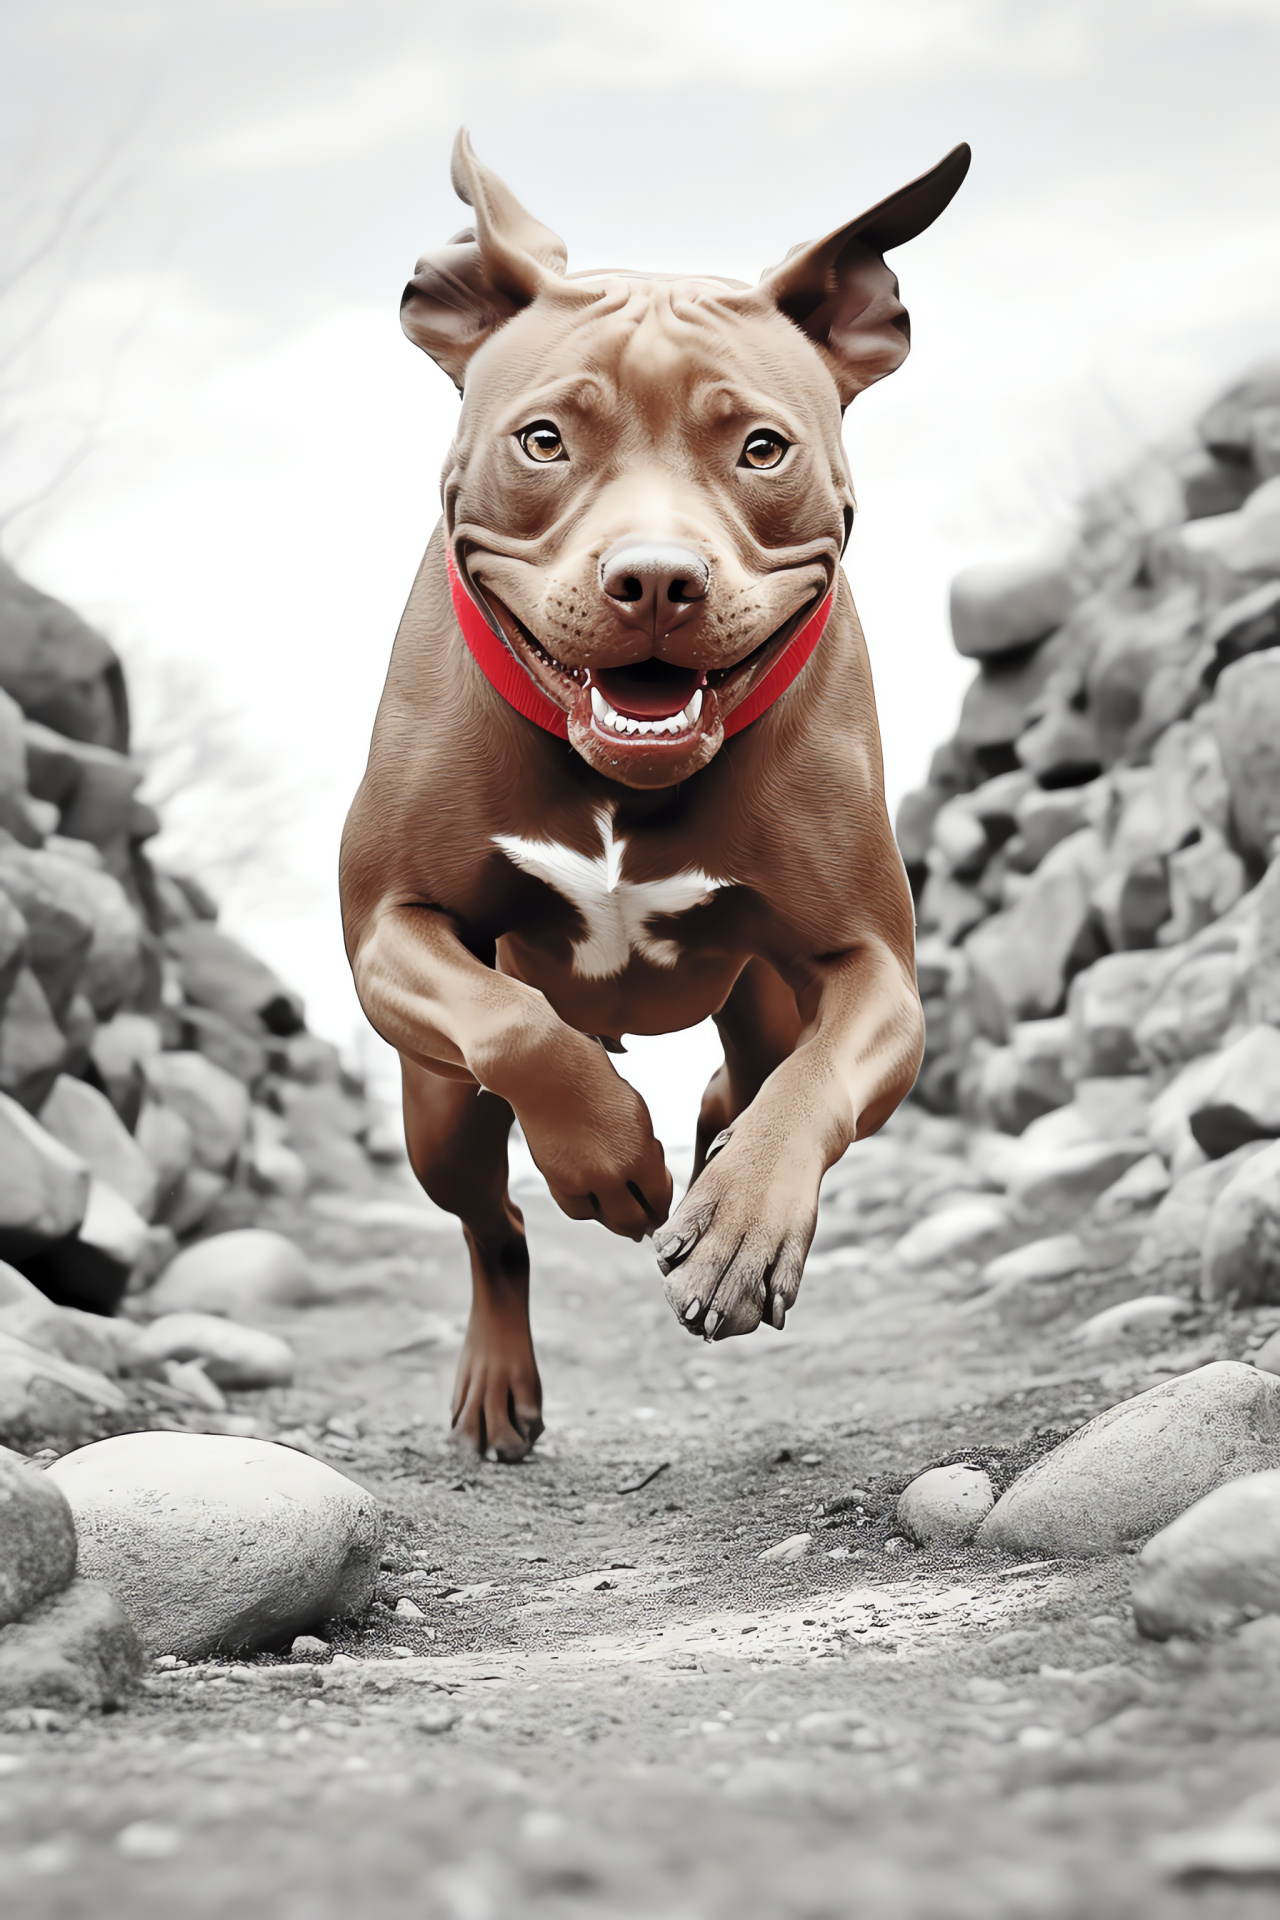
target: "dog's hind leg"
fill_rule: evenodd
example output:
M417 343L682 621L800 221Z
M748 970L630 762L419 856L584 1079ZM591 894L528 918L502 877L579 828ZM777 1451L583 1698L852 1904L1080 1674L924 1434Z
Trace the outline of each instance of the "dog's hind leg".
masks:
M470 1082L439 1076L402 1059L406 1141L413 1171L432 1201L460 1217L472 1264L472 1306L454 1390L452 1429L461 1444L509 1462L528 1454L543 1429L541 1388L529 1324L529 1259L522 1215L509 1198L507 1141L514 1114L507 1102Z
M715 1021L726 1055L703 1094L697 1127L693 1178L697 1177L717 1136L734 1122L756 1096L765 1080L795 1048L802 1026L794 994L766 962L752 958L743 969Z

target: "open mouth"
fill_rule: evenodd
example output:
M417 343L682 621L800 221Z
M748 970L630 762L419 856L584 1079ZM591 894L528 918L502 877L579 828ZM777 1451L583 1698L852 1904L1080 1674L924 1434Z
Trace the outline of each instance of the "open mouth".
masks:
M655 737L675 735L695 729L701 716L706 675L696 670L654 658L618 667L592 670L590 685L592 716L597 727L614 735Z

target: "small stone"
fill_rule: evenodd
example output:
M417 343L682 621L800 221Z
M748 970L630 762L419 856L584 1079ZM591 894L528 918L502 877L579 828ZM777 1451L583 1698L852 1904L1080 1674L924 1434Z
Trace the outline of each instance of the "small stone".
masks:
M26 1466L0 1463L0 1628L20 1618L49 1595L66 1587L75 1574L77 1545L74 1523L66 1499L46 1475Z
M428 1703L415 1714L412 1723L419 1731L434 1735L449 1732L462 1719L461 1710L448 1701Z
M1203 1634L1232 1627L1258 1614L1280 1611L1280 1470L1269 1470L1235 1480L1203 1497L1148 1542L1136 1564L1133 1600L1136 1625L1147 1636L1162 1639L1174 1634Z
M910 1543L907 1539L901 1536L893 1536L885 1540L883 1551L887 1556L896 1557L908 1551Z
M929 1469L912 1481L897 1500L896 1519L901 1531L921 1546L958 1546L968 1543L995 1502L995 1493L988 1475L980 1469L959 1465Z
M809 1552L812 1541L812 1535L806 1532L785 1539L760 1553L756 1558L761 1562L791 1562L805 1556Z
M285 1340L262 1329L247 1327L217 1314L194 1312L166 1313L140 1332L135 1351L135 1365L145 1366L171 1360L200 1362L209 1379L230 1390L250 1390L290 1384L295 1372L295 1355Z
M190 1246L177 1255L145 1298L148 1310L156 1315L190 1311L250 1320L279 1307L309 1304L319 1293L308 1262L298 1247L282 1234L264 1228L243 1228L220 1234Z
M1018 1478L997 1503L977 1534L977 1544L1023 1555L1094 1555L1120 1551L1128 1542L1147 1539L1217 1486L1272 1466L1280 1454L1280 1379L1237 1362L1214 1362L1155 1387L1101 1414Z
M161 1375L167 1385L191 1400L196 1405L213 1412L227 1412L227 1403L220 1389L210 1378L198 1362L169 1360L161 1364Z
M1012 1173L1009 1196L1031 1217L1050 1225L1065 1227L1079 1218L1107 1189L1150 1152L1150 1143L1144 1136L1090 1141L1033 1154Z
M967 657L986 658L1025 648L1044 638L1064 623L1077 597L1060 556L1050 554L1020 560L971 566L957 575L952 584L950 610L954 642L958 652Z
M346 1618L361 1612L372 1596L381 1544L381 1524L373 1497L333 1468L284 1446L222 1435L157 1432L122 1435L66 1455L47 1471L69 1498L79 1537L81 1570L115 1590L149 1651L194 1655L269 1646L325 1617Z
M76 1365L5 1331L0 1331L0 1441L29 1453L55 1440L61 1447L76 1446L99 1427L103 1412L123 1413L128 1405L125 1395L114 1382L92 1368Z
M424 1611L410 1599L402 1596L396 1603L394 1610L394 1616L401 1620L414 1623L422 1621L427 1617Z
M304 1634L294 1637L290 1647L290 1657L296 1660L314 1661L328 1659L331 1650L328 1643L316 1636Z
M1172 1325L1194 1311L1193 1305L1182 1297L1171 1295L1144 1295L1112 1305L1094 1315L1076 1329L1071 1338L1086 1346L1104 1346L1117 1339Z
M1224 1157L1181 1174L1158 1205L1132 1259L1133 1273L1156 1280L1166 1290L1197 1291L1200 1284L1203 1246L1212 1209L1219 1194L1246 1162L1264 1149L1262 1143L1251 1143Z
M143 1675L144 1659L136 1632L107 1586L79 1577L63 1590L38 1603L23 1619L0 1629L0 1710L32 1706L58 1709L109 1708L121 1705Z

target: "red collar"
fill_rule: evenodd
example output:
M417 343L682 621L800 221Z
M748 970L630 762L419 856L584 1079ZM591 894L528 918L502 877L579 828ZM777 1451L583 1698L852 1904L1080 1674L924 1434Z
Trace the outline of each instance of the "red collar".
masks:
M568 715L538 688L503 638L494 632L488 619L461 581L450 550L446 547L446 559L453 606L465 643L486 679L513 709L560 739L568 739ZM726 738L742 730L767 710L794 681L808 661L825 629L833 605L834 591L830 593L790 641L749 696L734 709L723 726Z

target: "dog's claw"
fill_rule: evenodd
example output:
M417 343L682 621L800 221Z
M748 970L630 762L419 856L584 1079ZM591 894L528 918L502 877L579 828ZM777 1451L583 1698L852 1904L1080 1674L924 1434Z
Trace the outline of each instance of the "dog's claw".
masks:
M712 1307L707 1313L704 1323L704 1333L707 1341L713 1338L722 1316Z
M684 1313L684 1318L687 1322L691 1322L695 1320L701 1310L701 1303L696 1297L689 1304Z
M784 1299L779 1295L774 1295L771 1308L771 1321L775 1329L782 1330L785 1324L786 1309Z

